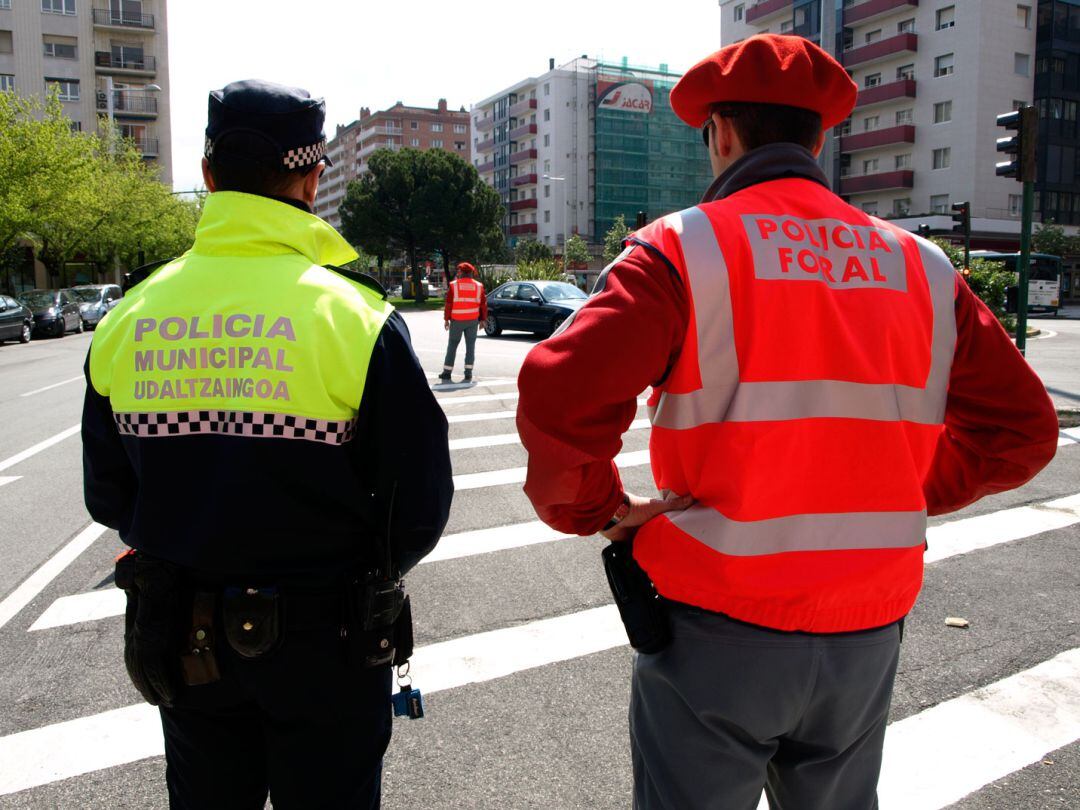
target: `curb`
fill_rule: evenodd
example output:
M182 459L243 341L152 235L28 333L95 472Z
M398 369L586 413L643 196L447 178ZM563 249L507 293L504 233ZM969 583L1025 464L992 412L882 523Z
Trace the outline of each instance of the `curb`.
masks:
M1060 407L1056 409L1059 421L1059 428L1071 428L1080 426L1080 407Z

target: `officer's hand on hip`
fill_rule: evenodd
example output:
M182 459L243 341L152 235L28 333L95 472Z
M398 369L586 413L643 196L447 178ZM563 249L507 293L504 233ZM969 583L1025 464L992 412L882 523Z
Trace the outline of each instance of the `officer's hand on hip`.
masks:
M448 320L444 320L444 330L449 331L450 327L450 321Z
M668 512L685 510L695 503L692 496L679 496L670 492L662 499L651 499L626 493L629 512L610 530L600 532L603 536L612 541L619 542L631 539L639 527L655 517Z

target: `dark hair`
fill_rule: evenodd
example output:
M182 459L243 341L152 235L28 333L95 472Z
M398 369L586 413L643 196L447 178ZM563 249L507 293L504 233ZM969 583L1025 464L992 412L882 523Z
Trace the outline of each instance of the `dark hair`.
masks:
M219 191L233 191L266 196L280 196L290 191L299 177L305 176L319 164L293 170L285 169L281 164L281 156L275 145L256 132L238 131L226 134L215 141L213 155L210 159L210 172Z
M819 113L807 109L783 105L735 102L712 104L710 113L717 113L729 119L741 143L747 151L772 143L794 143L813 151L822 133L822 119Z

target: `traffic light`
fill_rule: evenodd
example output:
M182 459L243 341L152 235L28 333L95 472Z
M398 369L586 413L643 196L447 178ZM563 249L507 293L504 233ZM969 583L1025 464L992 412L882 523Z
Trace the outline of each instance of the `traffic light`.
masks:
M966 237L970 235L971 228L970 207L970 202L953 203L951 207L953 213L951 217L955 224L952 230Z
M996 139L996 151L1010 155L1010 160L996 163L996 172L997 176L1012 177L1021 182L1034 182L1036 178L1036 153L1038 129L1037 111L1035 107L1027 106L1013 112L997 116L996 125L1015 132L1012 136Z
M930 225L924 223L917 226L917 232L920 236L925 238L929 238L931 233Z
M648 218L646 212L642 211L637 212L635 228L638 229L644 228L648 222Z

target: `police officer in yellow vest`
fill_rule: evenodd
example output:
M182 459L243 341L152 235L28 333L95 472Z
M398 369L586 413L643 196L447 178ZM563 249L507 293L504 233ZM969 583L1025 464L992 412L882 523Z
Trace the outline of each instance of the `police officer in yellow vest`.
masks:
M263 808L268 792L277 809L378 807L382 758L390 738L392 665L407 659L412 644L409 606L399 579L435 545L447 520L453 489L445 420L411 347L408 329L373 278L336 268L357 256L343 238L311 212L325 157L324 103L301 90L259 81L240 81L210 94L203 171L209 194L191 251L153 270L100 324L90 350L83 427L86 505L94 519L115 529L132 550L117 560L117 584L128 592L125 662L133 683L163 716L169 800L173 808ZM422 703L413 699L407 714L418 717Z

